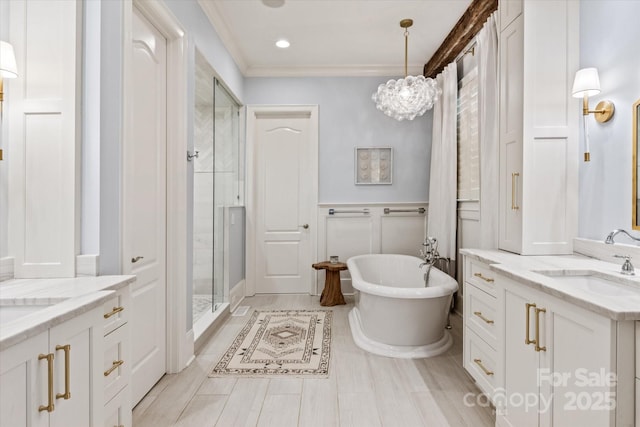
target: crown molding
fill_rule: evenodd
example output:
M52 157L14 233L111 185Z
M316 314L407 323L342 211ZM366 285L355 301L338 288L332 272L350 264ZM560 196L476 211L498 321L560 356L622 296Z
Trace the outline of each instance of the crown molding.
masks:
M196 0L212 25L214 30L221 39L222 43L229 53L238 67L241 73L246 76L248 66L246 60L235 42L231 32L229 28L221 17L221 15L214 1Z

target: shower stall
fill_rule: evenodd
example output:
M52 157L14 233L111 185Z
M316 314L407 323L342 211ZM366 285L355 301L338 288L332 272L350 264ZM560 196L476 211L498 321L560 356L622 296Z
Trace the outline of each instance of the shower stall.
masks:
M229 259L230 237L244 241L244 211L242 207L244 186L244 151L240 133L240 106L214 75L213 70L204 57L196 49L194 129L193 176L193 223L192 322L196 339L215 320L217 311L229 305L230 266L242 265L242 276L244 272L244 254L236 254L233 260ZM243 233L238 237L238 230Z

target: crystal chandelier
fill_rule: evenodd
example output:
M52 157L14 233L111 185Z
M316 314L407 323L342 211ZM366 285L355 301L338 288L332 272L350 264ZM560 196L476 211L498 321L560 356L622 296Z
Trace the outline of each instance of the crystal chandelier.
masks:
M399 121L406 119L411 120L418 116L422 116L427 110L431 109L442 91L437 87L437 83L434 79L426 78L422 75L418 76L408 76L408 28L413 25L413 19L404 19L400 22L400 26L405 29L404 35L405 39L405 78L396 80L392 79L384 84L379 85L377 92L372 95L372 99L376 103L376 107L385 114Z

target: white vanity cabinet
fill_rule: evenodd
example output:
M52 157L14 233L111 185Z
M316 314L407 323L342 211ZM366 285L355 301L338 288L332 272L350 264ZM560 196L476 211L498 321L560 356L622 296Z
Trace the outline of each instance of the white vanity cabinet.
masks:
M36 426L64 427L75 426L96 426L102 423L102 409L100 369L102 365L103 318L101 308L97 307L4 350L0 354L0 427Z
M577 233L577 179L578 155L577 148L579 107L569 95L574 74L578 66L579 41L578 37L579 3L571 0L501 0L499 4L500 18L499 51L499 164L500 170L499 207L499 248L524 255L559 254L572 254L572 239Z
M505 329L504 381L506 404L502 413L498 413L499 425L518 427L537 426L562 426L603 427L616 425L617 381L615 376L618 371L616 352L617 346L617 322L509 280L504 280L504 307Z
M497 274L489 269L487 264L465 257L464 262L464 295L463 366L474 379L479 388L495 403L496 390L502 389L502 332L503 324L498 302L501 298L495 285L499 279Z
M463 366L496 408L496 425L514 427L631 427L640 421L637 402L640 395L640 381L637 377L640 365L640 323L626 318L637 318L634 309L619 311L616 304L598 303L560 292L553 280L532 272L557 268L563 261L558 257L523 257L499 251L463 249L464 261L464 323ZM585 267L593 261L585 259Z

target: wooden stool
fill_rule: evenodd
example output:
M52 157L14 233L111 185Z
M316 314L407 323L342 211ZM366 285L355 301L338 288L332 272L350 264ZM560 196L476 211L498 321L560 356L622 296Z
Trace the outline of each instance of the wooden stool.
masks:
M347 264L340 262L331 264L328 260L323 262L312 264L313 269L319 270L324 269L326 272L325 286L320 298L320 305L325 306L343 305L346 304L344 297L341 291L340 271L348 269Z

